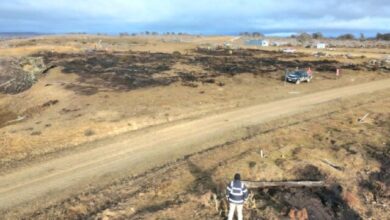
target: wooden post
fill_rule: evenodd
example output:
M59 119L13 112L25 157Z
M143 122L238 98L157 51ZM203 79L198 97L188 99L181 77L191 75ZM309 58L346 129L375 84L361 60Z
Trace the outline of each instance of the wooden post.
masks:
M366 113L362 118L358 119L359 124L360 123L363 123L366 118L369 114L370 113Z

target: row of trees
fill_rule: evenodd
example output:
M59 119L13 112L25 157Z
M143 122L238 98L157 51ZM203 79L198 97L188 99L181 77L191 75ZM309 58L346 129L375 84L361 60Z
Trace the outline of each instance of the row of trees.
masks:
M259 37L264 37L264 34L263 34L259 32L243 32L239 33L240 36L244 36Z
M298 35L291 35L292 38L297 38L297 39L302 41L306 40L315 39L325 39L326 37L320 32L316 32L311 34L306 33L302 33ZM345 34L342 34L335 38L337 39L348 40L352 40L356 39L354 35L349 33ZM360 34L360 39L363 40L365 39L364 34Z
M146 35L150 35L154 36L161 35L188 35L187 33L181 32L176 33L174 32L167 32L163 33L148 31L144 31L146 32L136 33L130 33L132 34L125 32L123 32L119 33L119 36L129 36Z
M336 37L336 39L345 40L360 40L362 41L367 39L374 40L383 40L390 41L390 33L385 33L383 34L379 33L373 38L366 38L364 34L360 33L359 37L356 37L354 34L348 33L340 35ZM305 41L313 39L323 39L327 38L321 32L317 32L310 34L305 32L298 35L291 35L291 38L296 38L300 41ZM263 34L259 32L242 32L238 34L241 36L260 37L264 37L264 34Z
M390 41L390 33L386 33L382 34L381 33L377 33L376 38L378 40L383 40Z
M364 34L362 32L358 38L353 34L349 33L348 33L340 35L336 37L336 39L345 40L362 40L362 41L367 39L374 40L381 40L390 41L390 33L377 33L376 37L372 38L366 38ZM139 33L131 33L123 32L119 33L119 36L126 36L147 35L154 35L152 36L161 35L188 35L187 33L181 32L176 33L174 32L168 32L162 33L147 31ZM313 39L325 39L326 37L320 32L316 32L311 34L303 32L304 33L302 33L298 35L293 35L289 36L292 38L296 38L300 41L305 41ZM263 34L259 32L242 32L238 34L241 36L260 37L264 37L264 34ZM88 34L85 32L71 32L73 33L68 33L71 34ZM106 35L103 33L99 33L96 35Z
M367 39L374 40L385 40L389 41L390 39L390 33L387 33L383 34L379 33L373 38L366 38L364 34L362 33L359 34L361 35L357 38L354 34L348 33L344 34L343 34L336 37L336 39L345 40L362 40L362 41ZM293 35L290 37L295 38L296 38L301 41L303 41L313 39L325 39L324 35L320 32L315 32L317 33L310 34L306 33L302 33L298 35Z

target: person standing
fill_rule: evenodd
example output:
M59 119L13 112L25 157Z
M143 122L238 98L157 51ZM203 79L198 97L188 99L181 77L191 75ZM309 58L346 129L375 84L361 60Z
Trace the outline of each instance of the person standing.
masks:
M313 73L310 66L307 71L307 74L310 76L312 76Z
M229 202L229 207L228 220L233 220L235 209L237 209L237 214L238 220L243 220L243 214L242 209L243 211L243 205L246 200L248 196L248 191L244 183L241 182L241 177L239 173L234 174L234 180L230 182L226 189L226 195Z

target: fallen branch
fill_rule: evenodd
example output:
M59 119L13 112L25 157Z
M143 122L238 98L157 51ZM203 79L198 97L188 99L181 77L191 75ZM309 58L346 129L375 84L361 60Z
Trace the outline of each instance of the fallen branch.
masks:
M0 88L16 80L14 79L12 79L4 83L0 84Z
M320 161L322 161L322 162L338 170L343 171L344 169L344 168L340 166L333 163L326 159Z
M24 120L26 117L27 116L18 116L17 119L13 120L11 120L5 123L7 125L17 122Z
M295 187L323 187L325 186L325 182L323 181L290 181L272 182L264 181L243 181L243 182L247 187L248 188L259 188L278 187L286 187L290 188Z

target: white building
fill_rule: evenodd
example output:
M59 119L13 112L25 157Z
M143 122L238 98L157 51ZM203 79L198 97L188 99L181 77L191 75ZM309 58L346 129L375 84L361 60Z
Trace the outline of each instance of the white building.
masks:
M325 49L326 48L326 44L324 43L317 43L316 48L319 49Z
M267 40L262 40L261 42L261 46L266 47L270 46L269 45L269 41Z
M265 47L269 46L269 42L268 40L256 39L253 39L246 41L246 44L249 45L260 46Z

